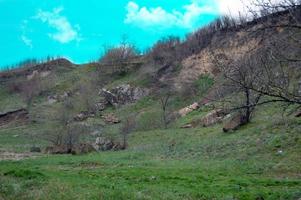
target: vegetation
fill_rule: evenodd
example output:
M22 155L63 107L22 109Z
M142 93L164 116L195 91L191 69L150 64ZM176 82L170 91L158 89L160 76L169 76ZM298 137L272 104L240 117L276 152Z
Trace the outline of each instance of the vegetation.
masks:
M74 198L93 199L193 199L254 199L258 198L271 199L299 199L301 183L296 176L300 170L300 135L297 131L300 127L300 120L290 119L286 121L287 125L283 126L282 118L278 115L273 115L274 121L266 120L266 114L274 112L278 110L268 106L259 117L255 117L254 121L235 134L223 135L219 126L208 128L199 128L188 131L176 128L164 130L156 130L145 132L136 132L130 135L129 141L129 149L125 151L97 153L79 156L52 156L15 162L11 161L0 162L1 178L1 194L3 198L14 199L70 199Z
M0 199L205 199L293 199L301 199L301 182L300 178L301 164L301 134L300 101L300 45L300 22L294 16L300 7L288 0L277 6L270 4L261 5L261 14L250 21L245 18L235 20L229 17L224 17L190 35L183 41L176 37L167 37L157 42L149 51L142 55L124 38L118 47L108 49L98 62L75 67L65 60L54 60L55 67L47 66L53 62L45 63L46 69L35 66L0 74ZM111 147L97 152L69 155L74 147L87 144L99 145L95 141ZM62 147L68 150L60 155L28 152L33 146L43 149ZM237 112L241 114L239 126L224 134L223 129ZM16 115L8 116L9 111L24 108L30 113L21 119ZM216 68L212 74L206 69L201 74L199 68L193 71L194 65L208 65ZM181 75L186 70L192 70L193 76L184 79ZM270 33L270 38L263 37L261 33ZM204 119L215 122L210 124L204 124ZM252 45L254 40L264 45ZM185 61L189 59L193 61L185 65ZM223 115L215 114L222 111Z

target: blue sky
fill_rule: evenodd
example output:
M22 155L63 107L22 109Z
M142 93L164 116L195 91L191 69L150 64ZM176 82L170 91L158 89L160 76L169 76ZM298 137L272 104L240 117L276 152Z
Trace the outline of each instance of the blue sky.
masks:
M0 66L12 64L27 58L42 58L48 55L53 56L58 55L66 57L77 63L82 63L97 59L103 50L103 45L118 45L121 39L122 35L127 35L130 41L134 43L141 49L147 48L163 36L172 35L182 36L208 23L224 12L226 6L230 6L227 2L241 1L239 0L214 0L210 1L206 0L113 0L109 1L99 0L0 0Z

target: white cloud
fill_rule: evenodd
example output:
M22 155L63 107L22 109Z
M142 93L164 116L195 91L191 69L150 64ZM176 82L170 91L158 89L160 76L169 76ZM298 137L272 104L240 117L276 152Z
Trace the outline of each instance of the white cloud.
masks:
M200 15L207 13L213 13L215 12L213 8L209 6L201 6L197 0L193 0L190 4L183 6L184 12L180 12L176 10L169 12L160 7L153 8L141 7L139 5L132 1L128 3L126 8L127 12L126 18L124 22L129 24L133 24L137 26L143 27L158 26L163 28L178 27L190 29L193 28L194 24Z
M243 0L216 0L217 2L218 8L220 13L224 15L230 14L231 15L236 16L240 14L238 13L246 13L247 6L249 6L250 1L246 0L242 1Z
M20 27L21 27L21 34L20 38L24 44L32 49L33 47L32 40L27 36L30 31L28 28L28 22L27 20L23 20Z
M225 15L229 15L229 14L235 17L239 16L240 14L245 15L251 15L250 10L250 9L254 12L259 12L261 8L260 7L258 4L269 4L286 3L284 2L289 3L288 1L284 0L215 0L218 6L218 7L220 13ZM290 0L293 2L297 2L299 0Z
M56 30L56 31L57 32L48 34L51 38L61 43L68 43L72 41L79 41L80 39L78 31L79 30L79 26L77 25L73 27L66 17L61 15L61 11L64 9L61 7L59 7L54 9L53 10L52 12L39 10L35 18L40 20L44 23L47 23L48 25Z
M33 48L32 42L33 41L26 36L25 35L21 35L21 40L23 41L25 45L31 48Z
M285 1L283 0L216 0L208 1L206 5L204 0L191 0L191 3L183 6L183 11L181 12L177 10L168 11L161 7L150 8L146 7L141 7L136 3L134 1L130 1L127 5L126 10L127 10L127 14L124 22L128 24L132 24L136 26L144 28L147 27L159 27L164 28L179 27L189 29L193 29L195 23L203 14L222 15L229 15L233 17L238 17L239 15L246 16L251 16L250 10L257 12L259 12L261 8L255 5L261 2L262 3L277 3Z

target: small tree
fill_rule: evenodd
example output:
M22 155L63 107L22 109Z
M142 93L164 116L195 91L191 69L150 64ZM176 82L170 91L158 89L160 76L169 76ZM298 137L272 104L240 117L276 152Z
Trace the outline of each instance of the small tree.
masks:
M122 125L120 129L120 133L122 137L122 149L126 149L128 145L128 135L135 129L136 125L136 120L135 116L131 115L132 116L129 116L124 120Z
M72 147L79 141L82 131L80 128L72 126L72 121L74 114L73 112L74 106L73 102L68 98L67 98L60 107L55 114L54 119L56 128L53 130L49 130L47 134L45 139L50 142L55 146L59 146L63 145L63 146L67 147L68 151L70 150L71 152Z
M287 107L291 105L301 105L301 98L300 87L297 83L301 76L300 71L300 36L301 9L300 4L296 5L295 0L284 0L275 4L270 1L264 3L258 0L254 5L261 9L249 10L254 16L254 22L247 23L253 27L249 29L250 26L243 26L249 37L243 38L242 43L246 43L248 38L255 36L261 41L261 46L249 49L240 56L234 56L239 59L233 59L225 52L218 54L212 52L216 66L218 66L225 78L221 88L224 91L220 92L222 100L231 104L231 111L240 111L242 115L241 123L247 123L249 122L256 107L260 105L278 102ZM239 97L239 102L235 97ZM230 96L229 100L225 98Z
M221 66L223 74L225 78L225 83L226 89L233 90L236 97L240 97L240 104L236 98L235 102L232 102L232 105L236 105L230 109L234 111L237 110L241 111L242 119L241 120L243 124L250 122L252 114L260 100L263 95L262 94L252 90L250 88L254 86L258 87L262 87L258 81L263 78L262 69L258 65L257 58L257 54L253 55L245 55L243 59L238 61L234 61L223 63L228 66Z
M134 57L138 55L136 46L128 42L128 39L126 35L125 34L122 38L120 45L116 47L106 46L104 48L104 54L100 59L99 61L104 64L108 64L111 65L116 64L120 64L129 60L129 59Z
M164 91L159 94L159 100L160 106L162 113L162 119L164 126L165 129L167 129L169 121L168 118L168 113L169 115L168 110L169 106L171 97L171 92L169 91Z
M177 51L180 44L180 40L178 37L170 36L169 37L163 38L156 43L151 49L148 55L149 60L155 64L155 65L159 65L161 67L170 66L181 59L181 56L177 53L180 53Z

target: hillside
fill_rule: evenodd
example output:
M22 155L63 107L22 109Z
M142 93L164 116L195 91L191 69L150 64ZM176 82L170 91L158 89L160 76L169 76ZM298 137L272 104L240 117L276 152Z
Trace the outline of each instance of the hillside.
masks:
M184 42L171 37L158 42L150 51L143 55L128 54L130 46L123 46L109 51L99 62L76 65L65 59L61 58L30 67L17 69L0 73L0 200L5 199L258 199L288 199L297 200L301 198L301 119L300 115L301 93L300 42L301 35L300 23L292 18L300 12L300 7L287 11L277 12L250 22L229 25L224 21L217 21L193 33Z

